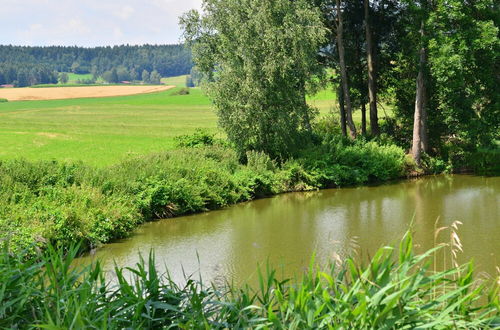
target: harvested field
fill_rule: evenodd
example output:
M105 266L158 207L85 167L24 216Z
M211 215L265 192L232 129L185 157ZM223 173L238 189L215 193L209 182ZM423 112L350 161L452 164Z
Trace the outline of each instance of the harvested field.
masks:
M10 101L45 100L69 99L80 98L93 98L130 95L139 94L158 92L164 91L176 87L174 86L153 86L149 85L147 86L95 86L73 87L60 87L38 88L12 88L0 89L0 98L4 98Z

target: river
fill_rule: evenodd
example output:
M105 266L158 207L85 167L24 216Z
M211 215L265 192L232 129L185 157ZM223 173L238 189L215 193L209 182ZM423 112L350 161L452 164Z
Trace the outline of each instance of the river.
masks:
M500 177L486 177L463 175L441 175L381 185L322 190L314 192L291 193L231 206L221 210L147 223L139 227L130 238L105 245L93 255L81 259L85 264L96 257L103 261L106 269L112 269L113 261L122 266L132 266L137 262L139 252L146 256L153 247L155 252L158 266L163 269L167 268L175 280L180 281L187 275L201 276L206 281L216 282L227 280L241 283L255 280L257 264L265 265L269 263L278 268L279 273L288 276L298 275L308 268L312 255L316 254L316 261L321 264L335 256L344 257L349 254L358 253L362 258L374 253L380 246L398 242L412 223L417 252L434 246L434 234L438 218L437 227L449 226L455 221L463 222L457 230L465 251L459 255L459 261L464 262L473 258L479 272L495 274L500 263L498 257L500 250ZM438 242L449 242L450 230L440 232ZM439 263L448 262L443 253L439 258Z

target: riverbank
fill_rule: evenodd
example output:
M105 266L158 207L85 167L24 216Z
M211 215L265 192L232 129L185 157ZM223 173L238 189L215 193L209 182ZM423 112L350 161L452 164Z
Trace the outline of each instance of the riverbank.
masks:
M182 285L159 273L155 266L154 252L151 252L148 260L143 259L134 267L127 269L116 266L117 285L111 285L106 280L106 275L99 263L83 267L70 267L79 249L74 245L66 251L50 247L36 259L26 261L21 256L8 253L5 247L0 253L0 281L2 288L0 295L0 328L104 328L113 329L134 328L153 329L165 327L186 329L199 328L221 329L236 328L312 328L316 329L341 328L470 328L493 329L500 325L499 283L494 280L486 282L474 279L474 265L452 266L441 272L432 271L430 265L441 245L422 254L414 254L412 235L407 233L397 248L385 247L379 250L367 265L358 259L332 260L330 266L323 269L316 268L313 259L310 269L298 279L283 279L278 277L276 269L268 268L260 274L260 286L256 289L232 286L216 287L191 279ZM128 278L128 272L136 276Z
M185 148L134 158L110 167L99 169L80 163L32 162L20 160L0 162L0 230L2 238L7 238L13 251L28 251L31 256L49 243L59 246L67 246L76 241L83 241L82 248L89 249L118 238L125 237L139 224L151 220L216 209L240 202L286 192L312 190L327 187L391 180L400 177L405 172L405 157L402 149L394 146L385 146L372 142L360 144L340 140L328 145L329 151L316 149L316 153L310 152L299 158L278 164L263 153L248 152L246 165L241 164L235 152L229 147L222 145L200 145L195 143L179 142Z
M308 149L294 159L278 164L263 153L248 152L246 164L242 164L233 149L201 135L179 139L180 149L134 158L110 167L96 168L80 163L12 161L0 162L0 237L9 241L10 249L16 253L24 252L30 258L49 244L64 247L81 240L83 249L87 250L116 239L125 237L140 224L152 220L217 209L233 204L291 191L303 191L389 181L406 175L414 169L401 148L376 142L350 141L333 136L319 144Z

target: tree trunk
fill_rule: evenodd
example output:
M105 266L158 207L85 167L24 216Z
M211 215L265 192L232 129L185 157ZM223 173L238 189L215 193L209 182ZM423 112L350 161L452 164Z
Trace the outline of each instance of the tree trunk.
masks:
M416 91L415 111L414 116L412 151L413 159L418 166L421 166L421 162L422 152L427 150L427 133L426 129L427 124L426 103L426 93L425 70L427 59L427 51L424 44L420 49L419 70L417 78ZM422 22L421 31L421 38L423 43L424 33L424 27Z
M304 128L310 133L312 133L311 119L310 118L309 109L310 109L307 103L305 88L305 83L302 83L300 87L301 92L302 90L303 109L304 109L303 122Z
M349 128L349 134L352 139L356 139L356 130L355 125L353 121L352 114L352 106L351 102L347 76L347 71L345 61L345 52L343 42L343 23L341 11L340 6L340 0L336 0L337 17L338 21L337 30L337 42L339 54L339 59L340 65L345 106L346 106L346 117L347 125Z
M340 122L343 136L347 136L346 117L345 111L344 96L343 98L342 84L338 87L337 91L339 104L340 114Z
M369 19L369 0L364 0L365 21L366 43L368 74L368 88L369 96L370 118L370 123L371 133L374 135L380 135L380 130L378 122L377 97L376 84L376 80L373 59L373 46L371 29Z
M361 131L363 136L366 136L366 105L363 101L362 104L361 108L362 118L362 124Z

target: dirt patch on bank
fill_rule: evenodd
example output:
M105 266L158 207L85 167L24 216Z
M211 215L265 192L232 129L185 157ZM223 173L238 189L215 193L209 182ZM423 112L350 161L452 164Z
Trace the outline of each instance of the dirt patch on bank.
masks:
M129 95L149 93L164 91L176 87L174 86L85 86L81 87L60 87L38 88L12 88L0 89L0 98L4 98L10 101L33 100L51 100L62 99L85 98L92 98Z

